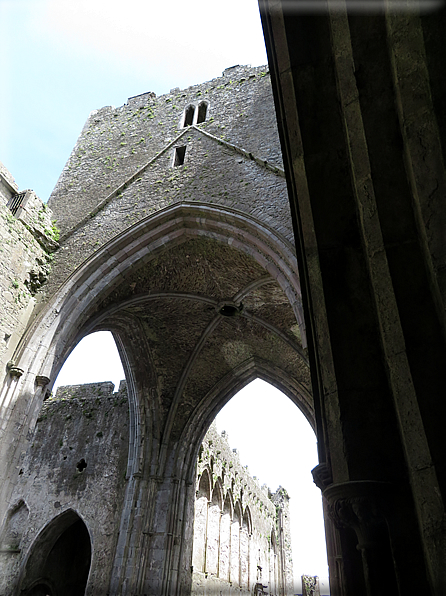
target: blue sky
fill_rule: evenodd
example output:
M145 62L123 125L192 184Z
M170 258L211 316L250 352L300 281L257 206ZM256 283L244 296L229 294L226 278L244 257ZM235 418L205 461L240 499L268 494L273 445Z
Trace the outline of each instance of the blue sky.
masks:
M33 188L43 201L47 200L90 112L106 105L121 106L131 97L151 90L159 95L175 87L182 88L218 77L224 69L235 64L263 65L267 62L258 9L257 0L228 0L224 3L208 0L183 2L176 0L159 2L135 0L0 0L2 91L0 95L0 160L10 170L21 190Z

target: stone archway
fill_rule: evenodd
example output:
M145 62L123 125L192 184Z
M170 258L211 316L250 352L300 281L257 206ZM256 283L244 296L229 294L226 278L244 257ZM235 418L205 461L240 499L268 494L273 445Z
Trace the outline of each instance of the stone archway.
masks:
M16 594L23 594L27 596L78 596L85 593L91 561L91 543L89 533L82 519L72 510L67 510L52 520L39 534L31 547L22 569L21 576Z
M179 517L189 517L191 505L194 501L193 496L196 485L195 480L197 459L203 448L202 441L210 426L218 413L238 392L255 379L262 379L278 389L296 405L315 431L315 416L310 395L295 379L279 369L272 366L268 361L253 358L244 362L220 380L197 406L189 423L182 436L175 453L175 475L186 477L185 486L181 492L182 509L178 513ZM231 544L231 556L228 564L230 581L246 588L250 577L252 582L256 572L256 559L250 545L251 530L252 526L250 509L243 507L241 497L231 494L230 502L228 502L227 511L232 510L230 527L228 531ZM182 545L181 559L179 565L183 569L188 569L191 561L192 528L185 525L184 532L181 537ZM271 585L278 585L279 561L276 553L272 551L266 570L272 565ZM223 541L226 542L225 505L222 510L221 528L224 527ZM221 569L227 570L226 561ZM235 499L231 509L229 506ZM224 580L229 575L223 575Z
M222 405L222 386L228 400L238 387L259 375L284 390L301 408L309 420L313 420L313 408L295 258L291 246L281 236L249 216L207 205L180 204L144 220L101 249L76 272L55 295L25 337L16 356L17 368L27 372L10 380L7 389L19 409L26 400L26 420L30 426L42 403L45 380L49 388L69 353L81 338L92 331L107 329L114 334L126 373L130 407L130 436L126 494L110 590L114 595L124 590L151 590L161 594L176 593L188 580L190 548L185 541L190 513L191 470L202 430L202 418L212 420L212 410ZM157 568L148 565L149 554L159 562ZM156 513L161 510L170 512L162 519Z

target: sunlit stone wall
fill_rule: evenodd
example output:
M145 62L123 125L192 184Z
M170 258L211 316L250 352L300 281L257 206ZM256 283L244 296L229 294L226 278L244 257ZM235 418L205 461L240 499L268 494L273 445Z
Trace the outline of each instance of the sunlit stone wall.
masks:
M215 593L228 595L244 593L257 594L293 594L293 578L288 496L286 491L281 486L274 494L264 484L261 488L255 476L251 477L248 468L241 465L237 450L230 448L226 431L219 434L214 423L208 431L202 444L198 458L194 528L193 565L193 588L192 593L196 596Z

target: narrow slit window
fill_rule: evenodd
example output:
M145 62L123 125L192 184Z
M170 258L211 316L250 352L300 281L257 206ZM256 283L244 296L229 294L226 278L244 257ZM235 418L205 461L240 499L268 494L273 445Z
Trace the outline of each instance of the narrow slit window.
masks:
M185 157L186 150L186 146L181 146L183 147L178 147L175 149L174 162L174 167L183 165Z
M206 119L207 111L207 107L208 107L206 102L201 102L199 106L198 105L198 110L197 123L201 123L205 121Z
M186 127L192 125L193 123L195 108L191 105L186 108L183 127Z

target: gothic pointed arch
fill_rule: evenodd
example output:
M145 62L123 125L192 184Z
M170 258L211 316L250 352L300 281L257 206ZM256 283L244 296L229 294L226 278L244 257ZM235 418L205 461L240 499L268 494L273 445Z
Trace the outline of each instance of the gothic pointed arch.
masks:
M222 484L220 478L217 478L214 484L212 496L212 502L216 504L221 512L223 510L224 502L224 496Z
M24 563L19 583L19 593L28 596L39 596L45 588L50 596L57 596L62 593L66 596L77 596L85 592L90 568L92 549L90 535L84 522L74 510L69 509L54 518L43 528L31 546Z
M191 126L193 123L194 119L195 109L194 105L190 104L185 109L183 117L183 122L182 126L184 127Z
M251 556L250 539L252 532L252 524L250 511L248 506L246 506L243 514L242 523L240 531L240 550L239 554L240 560L240 586L246 589L249 589L250 581L250 560Z
M204 429L223 404L224 387L228 394L256 376L256 369L268 371L272 379L283 380L291 395L312 415L307 356L300 337L301 313L300 291L293 250L286 238L250 215L220 206L196 203L181 203L142 220L101 248L76 271L53 295L27 332L14 357L17 366L27 372L15 381L14 398L19 403L26 401L30 420L36 417L44 398L37 378L49 379L49 390L69 353L86 334L98 330L111 330L117 342L128 382L131 437L129 449L125 503L121 516L123 529L131 522L131 531L119 533L117 552L130 552L126 546L138 532L137 508L141 502L145 474L155 470L158 477L171 474L180 479L180 491L191 478ZM117 586L126 576L126 563L117 554L115 574ZM190 559L192 536L184 535L181 542L185 559ZM276 359L261 366L266 354ZM157 523L153 515L146 524ZM179 356L172 364L172 352ZM26 431L25 424L15 436Z
M238 499L235 504L234 508L233 521L238 523L240 528L241 526L242 528L243 518L243 511L241 503L242 502Z
M231 518L233 517L234 507L233 497L232 494L231 490L228 490L226 494L224 504L223 511L229 513Z
M197 114L196 123L199 124L205 122L207 116L208 108L208 102L204 101L201 101L197 107Z
M196 457L205 433L202 428L208 428L214 418L221 408L244 387L256 379L262 379L284 393L300 410L306 418L311 426L315 431L315 417L312 396L307 388L279 367L274 367L266 360L257 357L247 359L218 381L207 395L201 400L193 414L191 421L182 438L182 444L187 447L183 452L184 460L178 459L178 465L188 467L191 480L194 474Z
M212 488L211 475L208 467L205 467L200 477L199 485L198 490L198 496L205 497L209 502L211 499Z
M242 525L246 528L249 535L251 535L253 530L253 524L250 509L247 505L246 507L243 516L243 521Z

